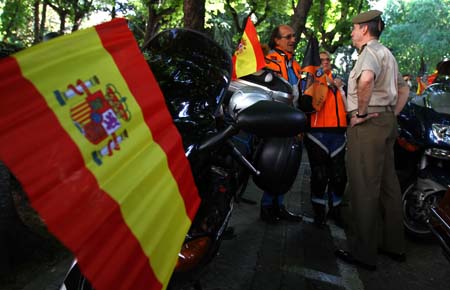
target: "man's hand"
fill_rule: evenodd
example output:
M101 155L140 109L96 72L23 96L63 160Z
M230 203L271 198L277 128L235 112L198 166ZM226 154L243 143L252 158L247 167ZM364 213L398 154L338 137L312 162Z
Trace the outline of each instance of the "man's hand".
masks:
M363 123L369 119L380 116L379 115L379 113L369 113L366 117L362 118L359 118L355 116L357 115L353 115L350 120L350 127L353 127L362 123Z
M337 78L334 79L334 84L337 88L341 88L344 84L342 80L343 79Z

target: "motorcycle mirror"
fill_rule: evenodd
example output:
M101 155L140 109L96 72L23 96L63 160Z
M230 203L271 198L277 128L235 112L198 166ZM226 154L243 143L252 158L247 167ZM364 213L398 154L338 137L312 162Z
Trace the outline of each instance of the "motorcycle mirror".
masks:
M252 134L262 137L291 137L305 131L307 122L307 118L303 112L293 107L283 103L271 101L261 100L241 111L236 118L236 127Z

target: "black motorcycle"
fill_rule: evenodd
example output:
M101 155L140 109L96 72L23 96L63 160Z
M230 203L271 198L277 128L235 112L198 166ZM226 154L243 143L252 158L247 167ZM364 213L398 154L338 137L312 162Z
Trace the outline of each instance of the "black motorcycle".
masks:
M182 289L186 287L201 289L199 279L211 260L215 256L226 233L235 200L244 190L249 177L253 176L256 184L263 190L280 194L289 190L297 174L301 159L301 150L297 135L305 129L306 119L305 114L292 106L292 90L283 80L266 71L248 77L244 80L231 81L231 58L219 45L209 38L195 31L183 29L171 29L160 33L144 46L143 53L163 93L174 123L182 136L183 144L201 199L201 204L183 243L168 289ZM62 289L93 289L74 263L68 274Z
M431 230L427 222L430 216L431 208L437 206L444 194L450 186L450 86L448 81L429 86L422 95L411 98L398 116L399 136L395 149L396 161L396 166L402 189L402 199L404 223L406 231L413 236L421 238L432 236Z

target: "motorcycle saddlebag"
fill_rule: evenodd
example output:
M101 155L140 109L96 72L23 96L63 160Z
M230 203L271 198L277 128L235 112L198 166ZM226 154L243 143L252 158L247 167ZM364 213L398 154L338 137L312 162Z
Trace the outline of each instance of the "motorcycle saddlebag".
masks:
M270 194L279 195L286 193L291 187L297 175L301 161L302 153L302 147L298 137L290 137L288 138L270 138L264 139L257 153L256 159L256 168L261 172L259 176L254 175L253 178L254 183L261 189Z

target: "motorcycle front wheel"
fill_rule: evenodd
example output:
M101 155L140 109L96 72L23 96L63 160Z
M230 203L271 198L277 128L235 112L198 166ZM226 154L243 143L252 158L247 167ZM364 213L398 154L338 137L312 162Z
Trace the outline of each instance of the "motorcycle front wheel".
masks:
M436 206L444 195L444 191L424 192L416 187L416 181L407 186L402 195L402 200L403 222L405 227L406 233L413 237L423 239L432 237L433 235L428 225L427 221L430 215L431 206Z

